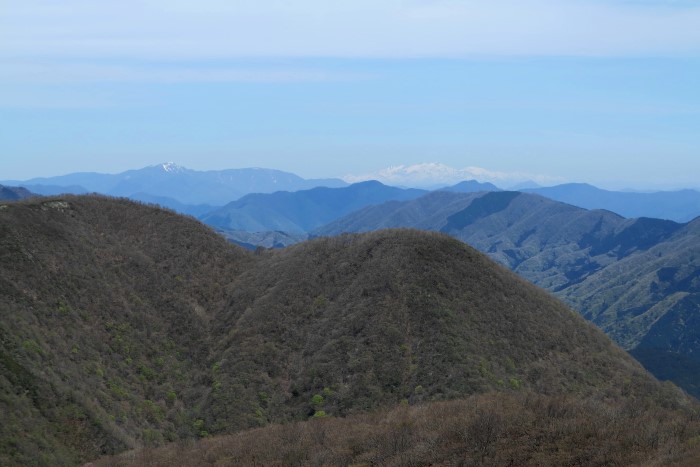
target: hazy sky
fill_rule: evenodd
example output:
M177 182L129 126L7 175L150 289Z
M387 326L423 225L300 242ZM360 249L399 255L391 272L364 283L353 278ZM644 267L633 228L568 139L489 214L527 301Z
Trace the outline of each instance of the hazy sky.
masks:
M700 187L700 1L622 0L315 0L104 0L0 0L0 179L22 179L81 171L117 172L170 160L195 170L258 166L288 170L306 177L370 175L389 166L440 163L494 180L586 181L606 186Z

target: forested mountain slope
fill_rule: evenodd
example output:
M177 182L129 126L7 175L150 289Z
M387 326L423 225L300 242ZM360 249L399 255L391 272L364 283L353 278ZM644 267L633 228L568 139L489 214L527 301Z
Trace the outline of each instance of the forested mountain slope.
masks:
M250 256L195 221L128 201L88 197L68 197L8 204L0 213L0 387L3 422L0 426L0 464L29 464L40 460L46 464L73 464L78 460L137 445L196 434L197 412L210 388L208 335L210 323L227 300L226 284L251 261Z
M700 299L698 292L700 277L700 220L684 224L649 218L627 219L605 210L586 210L535 195L515 192L494 192L484 194L464 195L445 193L432 193L410 202L390 203L358 211L316 230L314 235L335 235L345 232L367 231L387 227L413 227L444 232L475 247L534 283L553 292L602 328L624 347L630 350L661 377L673 379L695 395L699 395L700 341L697 337Z
M603 334L551 296L504 269L470 247L443 234L401 230L319 239L282 250L251 253L232 245L196 220L124 200L96 197L63 197L7 203L0 211L0 411L0 464L68 465L126 449L324 415L342 416L404 402L412 404L489 392L529 392L605 401L635 400L635 405L655 410L688 409L693 404L672 386L660 384Z

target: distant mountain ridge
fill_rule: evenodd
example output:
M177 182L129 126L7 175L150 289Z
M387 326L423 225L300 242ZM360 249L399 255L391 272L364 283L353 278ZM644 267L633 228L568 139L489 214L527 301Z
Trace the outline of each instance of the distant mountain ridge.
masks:
M175 199L163 196L159 196L148 194L149 193L138 192L127 197L130 199L148 204L157 205L161 207L171 209L181 214L192 215L190 216L197 217L203 215L218 208L218 206L203 204L193 205L181 203Z
M220 208L200 216L200 220L209 225L230 230L254 232L281 231L293 234L303 234L346 214L369 205L380 204L390 200L407 200L417 198L427 191L416 189L404 189L387 186L375 181L367 181L340 188L331 188L321 187L293 192L282 191L269 194L249 194Z
M700 218L686 224L651 218L627 219L607 210L588 210L548 199L538 195L518 192L497 192L470 194L435 192L411 201L387 203L363 209L315 230L312 235L336 235L346 232L362 232L385 228L410 227L444 232L473 246L532 282L553 292L599 326L625 348L630 350L658 374L669 377L669 365L660 365L661 359L690 359L700 363L700 298ZM700 380L680 371L671 378L696 396L700 396Z
M259 250L259 248L282 248L308 240L307 234L296 234L280 231L272 231L252 232L217 228L216 231L233 243L250 250Z
M475 180L465 180L454 185L441 188L437 191L459 192L466 193L474 192L491 191L501 191L501 189L491 183L486 182L486 183L479 182Z
M115 174L91 173L74 173L53 177L35 178L24 181L12 180L0 182L7 185L23 186L35 193L43 195L55 195L63 193L84 194L92 192L141 200L162 200L165 206L186 214L198 216L204 214L206 207L214 209L239 199L248 194L306 190L317 187L338 188L345 187L349 184L339 178L304 179L292 173L272 169L252 168L200 171L188 169L170 162ZM539 194L552 199L588 209L606 209L627 217L649 217L687 222L700 215L700 193L696 190L663 191L643 193L604 190L585 183L570 183L547 187L542 187L530 182L521 184L517 191ZM467 179L451 186L431 185L435 190L461 192L498 191L502 190L492 183ZM439 164L427 164L427 168L440 168ZM414 175L418 173L412 170L421 166L409 167Z
M677 222L687 222L700 216L700 192L688 189L676 191L663 191L647 193L624 192L604 190L588 184L580 183L571 183L548 187L544 187L520 190L526 192L539 194L548 198L588 209L607 209L628 218L648 217L673 220Z
M12 184L25 186L30 189L34 186L50 186L53 193L56 186L67 187L69 192L78 194L86 192L92 192L116 196L129 197L138 193L169 198L186 205L199 205L206 204L216 206L224 205L249 193L269 193L282 190L293 191L321 186L340 187L348 185L340 179L304 179L294 174L273 169L253 168L200 171L185 168L172 163L161 164L115 174L89 173L74 173L56 177L36 178L24 181L13 181Z
M8 186L0 185L0 200L5 200L7 201L24 199L36 196L36 194L31 192L23 187Z

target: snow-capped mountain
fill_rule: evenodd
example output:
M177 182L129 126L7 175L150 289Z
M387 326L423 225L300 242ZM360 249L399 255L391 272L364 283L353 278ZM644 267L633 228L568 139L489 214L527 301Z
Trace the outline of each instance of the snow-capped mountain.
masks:
M174 173L186 171L187 169L181 166L180 166L173 162L168 162L157 165L156 167L160 168L165 172Z
M369 173L358 175L347 175L342 178L347 182L352 183L368 180L377 180L388 185L419 187L435 187L451 185L466 180L477 180L481 182L489 182L499 185L510 185L528 180L532 180L542 183L553 183L559 180L541 175L516 172L502 172L471 166L460 168L455 168L438 162L429 162L410 165L399 165L391 166Z
M62 192L79 193L94 192L116 196L131 197L138 194L140 200L146 196L171 198L175 201L189 205L224 205L249 193L270 193L278 191L295 191L319 186L334 187L347 186L345 182L339 179L304 179L292 173L271 169L253 168L201 171L193 170L180 166L173 162L167 162L139 169L115 174L87 173L74 173L61 176L26 180L2 182L11 185L20 185L40 194L54 194Z

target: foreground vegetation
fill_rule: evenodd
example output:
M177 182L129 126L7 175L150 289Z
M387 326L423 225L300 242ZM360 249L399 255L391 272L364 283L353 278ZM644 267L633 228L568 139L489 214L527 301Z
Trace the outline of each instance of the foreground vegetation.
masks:
M700 461L700 417L679 411L663 410L631 400L622 403L520 392L477 395L462 400L407 406L344 418L326 418L263 428L202 440L195 443L176 443L153 449L138 450L95 461L95 467L164 466L178 465L199 466L344 466L513 465L517 466L608 465L693 465L692 461Z

